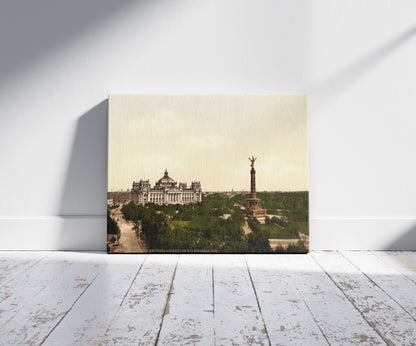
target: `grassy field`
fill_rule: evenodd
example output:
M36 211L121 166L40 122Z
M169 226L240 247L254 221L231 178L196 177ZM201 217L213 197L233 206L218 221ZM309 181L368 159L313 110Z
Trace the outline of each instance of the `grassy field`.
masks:
M269 239L298 239L299 237L298 233L297 232L293 232L289 230L279 228L275 226L269 232Z
M177 220L173 220L172 223L175 227L185 227L189 225L190 223L190 221Z

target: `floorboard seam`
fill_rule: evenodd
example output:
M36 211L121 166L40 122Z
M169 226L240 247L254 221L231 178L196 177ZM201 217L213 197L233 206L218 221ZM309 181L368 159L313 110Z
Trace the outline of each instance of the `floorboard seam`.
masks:
M365 273L356 265L347 257L342 253L339 254L343 257L350 263L372 283L377 287L384 293L393 301L405 311L410 317L412 319L415 321L416 321L416 320L409 311L398 302L387 292L372 279Z
M310 307L307 303L302 293L298 288L295 282L293 280L291 272L289 275L289 278L299 295L302 300L302 301L308 310L312 317L317 327L320 331L322 335L326 341L328 345L331 345L320 325L312 311Z
M37 260L31 265L27 268L25 269L14 277L10 279L11 280L5 282L0 285L0 287L2 287L12 282L16 279L21 275L26 272L37 264L42 261L52 253L50 252L49 252L44 256L42 257Z
M80 299L101 273L103 269L103 267L96 275L93 279L86 287L81 293L78 297L70 307L63 315L55 325L45 337L41 342L39 345L43 345L44 343L47 339L53 332L62 321L68 314L73 308L75 305Z
M402 253L407 257L413 260L416 259L410 254L415 254L416 252L416 251L412 250L412 251L405 250L407 251L394 251L397 252Z
M158 343L160 335L163 325L165 314L169 305L171 293L173 287L173 283L176 275L176 272L179 261L181 255L178 255L177 261L175 267L172 277L166 300L162 315L162 318L160 323L159 330L156 337L155 343L154 345L156 346Z
M362 317L365 322L375 331L386 344L386 345L390 345L390 341L389 343L378 330L378 329L373 326L365 317L364 315L348 296L336 282L331 276L316 259L315 259L313 255L311 255L312 258L324 272L328 277L341 292L352 305L359 313ZM338 253L340 252L336 251L334 251Z
M401 268L398 268L398 271L404 276L411 281L416 284L416 281L410 276L402 271ZM409 251L391 251L394 252L399 253L403 253L406 257L413 260L412 256L409 253ZM387 264L387 262L378 256L377 257L376 251L371 251L379 260L386 264ZM402 264L406 266L406 264L400 261L400 264Z
M123 303L131 289L137 277L148 257L148 255L147 254L144 260L143 260L136 273L128 289L121 302L120 301L120 305L121 307Z
M249 275L250 280L255 296L257 304L262 320L266 335L270 346L272 345L270 339L268 331L263 315L258 297L254 284L249 267L247 261L246 257L247 256L243 255L246 265L247 271Z
M73 264L74 263L70 263L67 267L60 272L58 276L52 279L53 280L49 282L42 288L31 297L33 299L37 296L42 293L42 291L46 289L50 284L57 280L57 278L70 268ZM26 306L26 301L19 309L15 311L13 315L5 322L0 326L0 330L1 329L7 325L11 320L13 320L16 315ZM8 299L10 297L7 297L7 298L1 301L0 303L2 303Z
M143 260L138 269L129 287L120 304L118 309L115 312L113 317L108 324L108 325L99 342L98 345L102 345L102 343L113 322L118 316L118 312L128 294L131 289L132 286L148 257L148 255L147 254L144 260Z

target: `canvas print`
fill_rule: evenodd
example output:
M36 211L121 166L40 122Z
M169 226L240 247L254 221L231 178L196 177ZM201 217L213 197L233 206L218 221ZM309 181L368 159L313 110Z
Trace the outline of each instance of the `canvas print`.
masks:
M309 246L307 101L306 95L109 95L107 226L107 248L110 253L307 253Z

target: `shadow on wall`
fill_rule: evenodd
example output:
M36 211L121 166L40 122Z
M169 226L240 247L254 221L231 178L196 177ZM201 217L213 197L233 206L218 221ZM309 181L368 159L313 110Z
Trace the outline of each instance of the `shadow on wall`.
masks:
M124 10L126 6L135 2L131 0L116 1L110 0L91 0L87 2L80 0L62 1L48 0L26 1L17 0L4 2L0 14L0 42L2 42L2 49L0 69L0 80L13 73L28 63L32 64L34 60L42 59L57 47L65 45L70 39L83 34L98 23L105 21L110 17L114 17L119 11Z
M64 219L57 245L59 249L84 250L106 250L106 217L107 183L108 127L108 100L106 99L95 106L79 118L68 168L58 213Z
M108 100L106 99L98 104L81 116L78 122L77 128L64 186L59 213L62 216L74 215L78 216L87 215L97 215L101 216L106 214L107 171L108 115Z
M332 102L333 99L337 97L360 79L363 75L367 74L392 54L394 54L400 47L406 43L416 35L416 26L414 26L400 34L368 54L352 62L342 69L333 74L326 79L314 85L309 86L308 91L310 95L309 99L311 106L313 112L318 111L328 103Z
M414 224L414 225L408 228L401 236L394 240L394 241L384 248L384 250L409 250L413 251L416 250L416 224Z
M322 81L313 84L308 87L308 91L309 115L318 116L319 111L345 92L352 86L359 81L360 78L375 68L381 63L405 44L415 38L416 34L416 24L372 51L356 60L351 62ZM402 235L380 250L416 250L416 224L404 231ZM314 189L310 189L310 194L313 200ZM314 162L310 161L310 168ZM314 170L310 169L310 172Z

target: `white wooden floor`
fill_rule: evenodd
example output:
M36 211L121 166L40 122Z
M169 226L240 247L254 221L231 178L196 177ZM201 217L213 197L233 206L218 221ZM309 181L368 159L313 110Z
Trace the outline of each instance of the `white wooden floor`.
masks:
M109 255L102 253L58 252L0 252L0 344L5 345L23 344L74 345L117 344L168 345L198 344L205 345L309 345L388 344L405 345L416 344L416 252L316 252L306 255Z

